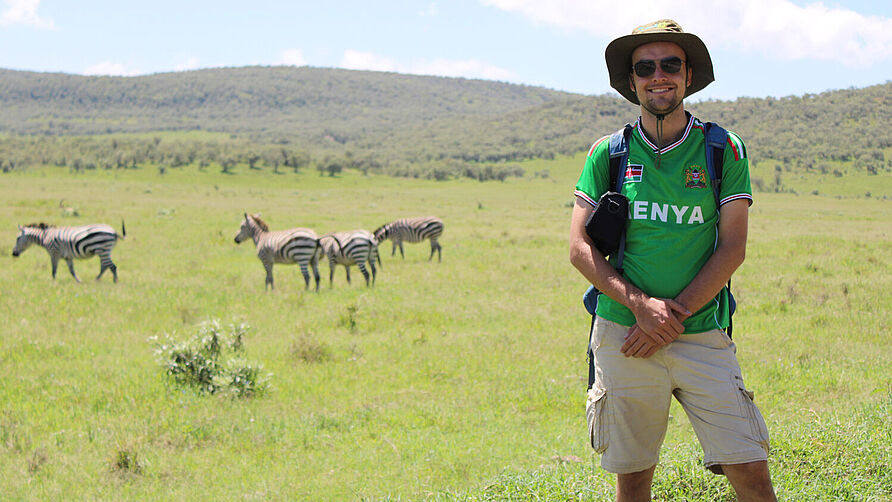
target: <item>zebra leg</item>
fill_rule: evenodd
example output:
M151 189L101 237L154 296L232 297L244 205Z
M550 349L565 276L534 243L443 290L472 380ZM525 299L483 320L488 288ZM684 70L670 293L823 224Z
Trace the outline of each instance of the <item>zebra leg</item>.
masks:
M350 266L345 264L346 276L348 284L351 284L350 271Z
M264 262L264 267L266 271L265 290L268 288L270 289L274 289L274 284L272 268L273 268L273 263L268 263Z
M81 282L77 275L76 274L74 268L74 262L73 258L66 258L67 264L71 274L79 284Z
M402 241L399 241L398 246L399 244L399 249L401 253L401 256L404 260L404 252L403 248Z
M394 240L392 243L392 256L395 256L395 253L397 249L397 242Z
M300 270L303 277L305 281L305 290L309 290L310 278L308 268L306 263L301 263L300 266Z
M432 241L432 246L436 245L436 249L438 256L438 262L441 262L442 260L441 250L441 246L438 241ZM433 254L433 246L432 248L432 251L431 258Z
M320 275L318 269L318 259L313 259L310 263L312 268L315 280L315 290L318 294L320 279Z
M369 263L371 268L372 274L372 285L374 285L376 276L376 272L375 261L374 257L369 257Z
M332 260L331 257L329 261L330 269L330 288L334 287L333 286L333 278L335 271L336 265L333 258Z
M359 268L365 279L365 281L368 288L369 285L369 274L366 268L364 263L360 260L357 264Z
M116 267L110 257L110 254L101 254L100 257L101 268L96 280L100 280L106 269L110 269L112 271L115 283L117 282L117 278Z
M54 280L56 279L58 260L59 262L59 257L54 255L51 255L52 276Z

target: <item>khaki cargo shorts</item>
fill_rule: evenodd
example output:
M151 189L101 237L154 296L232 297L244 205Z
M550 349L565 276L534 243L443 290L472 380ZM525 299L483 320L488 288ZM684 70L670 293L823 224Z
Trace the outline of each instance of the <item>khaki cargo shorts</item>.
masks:
M736 346L722 330L693 334L684 334L646 359L626 357L619 351L628 328L598 317L593 328L591 347L594 355L595 381L588 393L586 411L592 447L601 455L601 467L612 473L631 473L645 470L658 463L660 450L667 428L671 397L675 396L687 414L704 452L704 466L720 474L722 464L737 464L766 460L768 451L768 433L764 420L752 400L753 394L745 388L736 356Z

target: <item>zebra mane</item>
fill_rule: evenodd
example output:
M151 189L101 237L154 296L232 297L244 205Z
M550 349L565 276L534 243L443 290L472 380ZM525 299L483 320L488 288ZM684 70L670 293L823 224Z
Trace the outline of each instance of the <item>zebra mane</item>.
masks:
M44 230L55 227L52 225L42 222L38 223L34 223L28 224L23 226L23 228L33 228L43 230Z
M265 232L269 232L269 227L267 223L263 220L262 220L258 214L252 214L248 216Z

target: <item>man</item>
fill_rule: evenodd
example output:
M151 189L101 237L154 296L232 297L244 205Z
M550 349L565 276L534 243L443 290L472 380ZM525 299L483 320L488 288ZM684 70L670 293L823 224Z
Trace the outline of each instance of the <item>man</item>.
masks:
M622 276L593 245L584 227L601 194L615 188L615 180L609 180L608 142L604 137L591 148L575 191L576 200L571 223L570 261L600 293L591 341L596 379L588 394L587 415L593 448L601 454L601 467L617 474L617 501L650 500L652 480L667 426L671 396L675 396L684 408L704 450L704 467L727 477L740 500L776 500L767 466L768 436L765 423L743 383L733 343L724 330L729 325L729 294L725 286L745 257L748 209L752 198L745 147L739 137L729 131L718 208L707 172L704 125L684 110L683 99L714 81L711 59L703 42L668 19L642 26L610 43L605 52L612 87L641 108L630 138L628 164L619 168L629 205Z

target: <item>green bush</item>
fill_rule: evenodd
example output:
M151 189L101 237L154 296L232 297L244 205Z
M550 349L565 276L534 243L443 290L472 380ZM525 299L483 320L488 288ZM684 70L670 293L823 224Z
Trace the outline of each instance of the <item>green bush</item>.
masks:
M263 394L269 387L269 375L264 374L262 365L250 363L241 357L244 350L244 337L250 328L247 324L229 324L225 331L217 320L210 320L200 324L196 333L186 340L178 341L168 334L164 334L164 340L159 342L158 337L151 338L156 346L155 352L168 380L178 386L195 388L199 394L215 394L219 392L235 397L251 397Z

